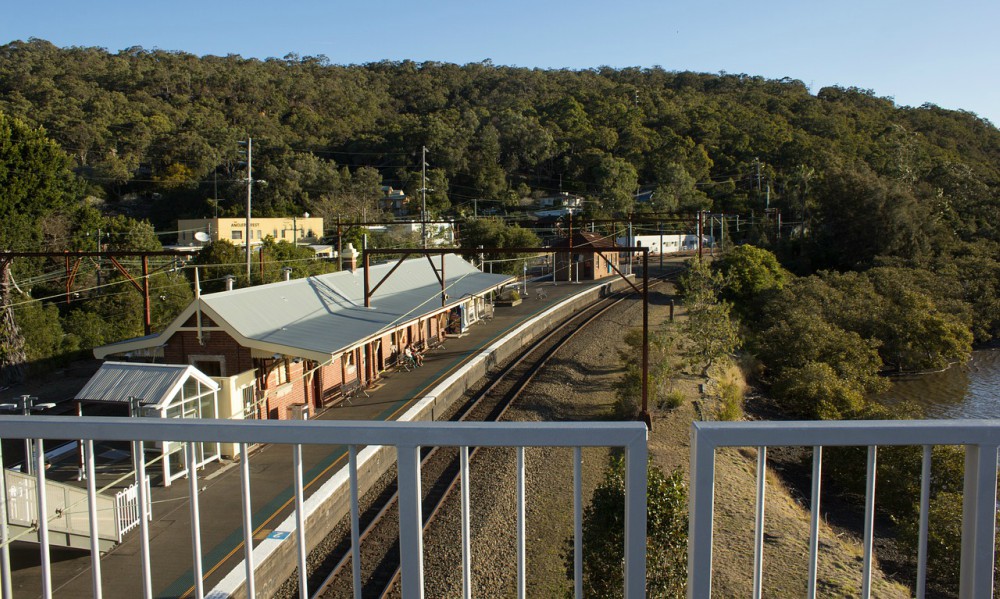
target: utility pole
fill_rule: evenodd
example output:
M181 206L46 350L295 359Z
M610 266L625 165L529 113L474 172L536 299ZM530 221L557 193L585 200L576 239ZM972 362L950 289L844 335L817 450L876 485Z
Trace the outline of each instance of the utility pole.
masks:
M246 182L247 186L246 209L245 231L246 273L248 281L247 284L250 285L251 275L251 215L253 178L252 171L252 138L248 137L247 141L238 143L246 146L247 166L247 175Z
M422 184L421 188L422 198L421 222L422 238L422 246L425 250L427 247L426 214L426 193L427 189L426 178L426 154L427 150L426 146L422 146L422 160L421 164L422 172Z

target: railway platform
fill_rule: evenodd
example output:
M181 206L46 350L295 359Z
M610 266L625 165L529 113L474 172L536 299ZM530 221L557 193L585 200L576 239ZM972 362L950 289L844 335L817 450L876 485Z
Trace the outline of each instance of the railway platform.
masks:
M611 279L583 283L529 281L521 303L511 307L495 307L493 319L473 324L464 335L447 337L441 345L425 353L423 365L408 371L401 369L385 372L376 385L346 401L315 414L312 418L338 420L397 420L407 408L484 349L511 331L570 296L608 283ZM240 469L236 461L208 465L198 476L205 589L210 589L241 562L244 554L240 501ZM166 488L153 483L149 546L155 597L193 597L194 575L191 542L190 509L185 478ZM252 508L255 544L267 538L278 538L286 532L277 528L294 510L291 447L265 445L250 454ZM105 597L142 597L142 580L137 574L141 557L139 533L134 532L101 559ZM89 552L52 549L52 577L55 596L71 598L92 596ZM345 445L303 445L305 491L308 496L347 462ZM40 573L37 545L23 544L12 552L14 567L12 574L15 596L38 596ZM61 468L77 468L73 457L53 465L53 475Z

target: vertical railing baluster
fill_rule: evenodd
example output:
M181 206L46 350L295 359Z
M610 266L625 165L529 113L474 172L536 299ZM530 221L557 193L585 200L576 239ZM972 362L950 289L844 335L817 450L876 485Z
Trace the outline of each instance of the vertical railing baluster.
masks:
M6 471L3 460L2 451L2 442L0 442L0 579L0 599L12 599L12 589L10 564L8 520L7 508L8 496L6 484Z
M37 520L40 549L42 582L42 596L46 598L52 598L51 568L48 523L44 448L42 439L35 439L35 451L34 451L36 478L37 506ZM25 458L30 459L30 455Z
M576 446L573 453L574 471L574 595L576 599L583 599L583 557L582 548L583 544L582 533L582 515L583 509L582 502L582 447Z
M625 560L624 585L624 599L637 599L645 597L646 569L647 521L647 485L648 451L645 430L642 438L630 442L625 448L626 469L625 476L625 524L624 554Z
M689 504L688 599L707 599L711 598L712 576L712 543L714 508L714 490L715 446L693 427L691 438L691 455L690 478L691 482Z
M963 502L962 544L959 599L974 599L993 596L996 522L997 445L966 445Z
M423 597L423 557L420 468L419 446L397 445L397 451L400 545L401 595L409 599L419 599Z
M822 467L822 446L813 446L812 486L811 492L810 527L809 563L808 572L807 599L815 599L817 590L816 588L818 559L820 511L821 507Z
M516 452L516 500L517 504L516 525L517 581L517 598L525 599L526 587L525 583L526 567L525 536L525 477L524 450L523 446L518 446Z
M197 462L195 443L189 442L185 445L186 459L188 474L192 536L192 545L194 569L195 595L198 599L202 599L204 595L203 568L200 523L200 509L198 493Z
M351 514L352 569L353 595L356 599L361 599L362 595L360 542L360 519L357 462L357 448L354 444L348 447L349 463L350 500Z
M99 528L97 510L97 502L94 447L92 439L86 439L84 443L84 465L87 482L88 508L92 579L92 596L96 599L102 599L102 583L99 538Z
M133 450L135 457L137 480L138 507L140 527L140 542L141 570L143 593L144 599L152 599L153 595L151 577L149 537L148 507L147 503L149 499L145 482L146 469L143 440L133 441Z
M921 489L919 519L918 564L916 588L916 599L924 599L926 591L927 548L928 534L930 489L931 482L932 446L924 444L923 448L921 476Z
M753 594L754 599L760 599L762 587L763 563L763 556L764 518L765 514L766 474L767 446L759 446L757 449L758 453L757 466L757 484L755 526L754 555Z
M877 446L872 445L868 447L865 511L863 550L863 566L862 595L863 599L869 599L871 595L874 525L874 512L877 466Z
M244 545L244 555L247 595L248 599L255 599L256 595L255 588L255 568L253 556L253 540L252 507L250 488L249 456L247 443L240 443L241 496L243 523Z
M463 445L460 449L461 491L461 513L462 547L463 595L463 599L471 599L472 593L471 550L470 504L469 447Z
M308 575L306 558L307 554L306 548L304 511L303 509L304 499L302 453L302 447L299 443L293 446L293 464L294 480L295 514L298 561L299 595L300 599L309 599L308 590Z

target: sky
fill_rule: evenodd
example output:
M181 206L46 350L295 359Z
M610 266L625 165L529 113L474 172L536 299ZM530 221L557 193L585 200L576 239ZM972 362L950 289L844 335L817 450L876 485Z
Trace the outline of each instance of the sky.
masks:
M97 46L112 52L135 46L205 55L238 55L257 58L325 55L333 64L357 64L387 60L439 61L461 64L491 60L494 64L541 68L660 67L670 71L723 72L802 80L814 94L829 84L868 89L901 105L918 106L928 103L973 112L1000 126L1000 0L779 0L754 3L729 0L511 0L488 2L477 0L410 1L388 0L288 0L277 2L219 0L152 2L49 0L32 2L11 0L0 15L0 43L39 37L59 46Z

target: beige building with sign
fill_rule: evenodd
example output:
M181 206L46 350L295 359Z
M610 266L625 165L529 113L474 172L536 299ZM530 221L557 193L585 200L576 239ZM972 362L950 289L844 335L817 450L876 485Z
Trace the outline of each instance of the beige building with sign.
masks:
M297 244L316 244L323 234L323 218L309 216L301 217L259 218L251 218L249 238L251 245L261 243L265 237L271 236L274 240ZM201 246L220 239L225 239L238 246L247 244L246 218L211 218L209 219L184 219L178 221L178 233L177 244L183 246Z

